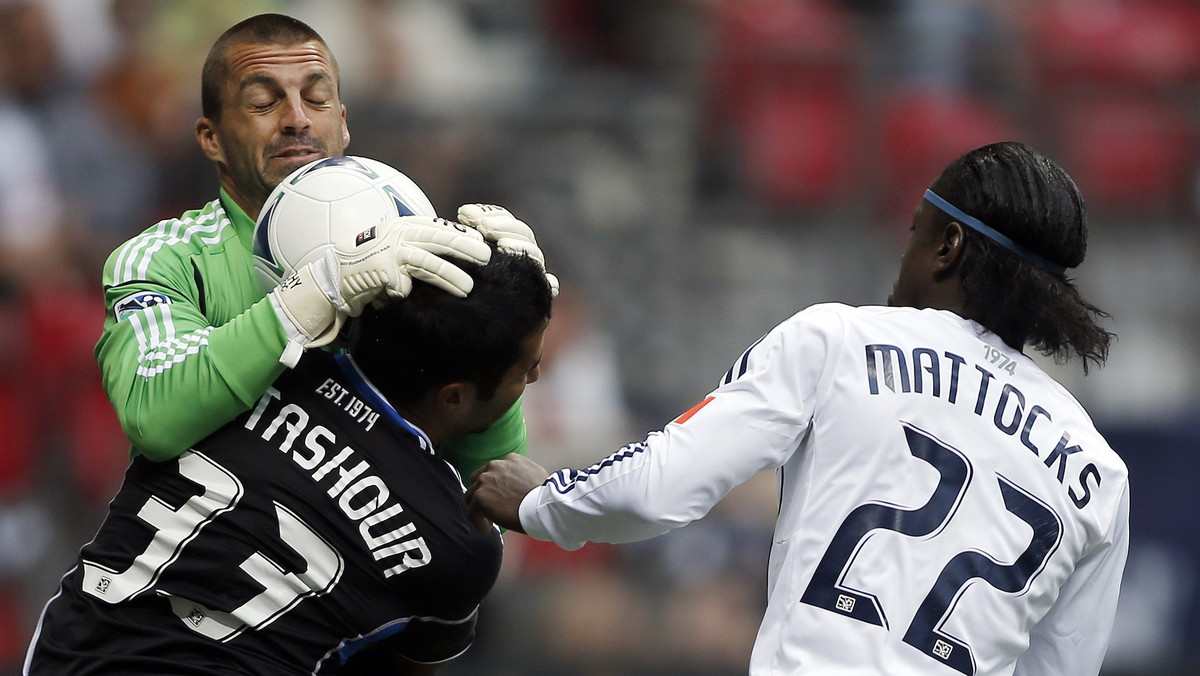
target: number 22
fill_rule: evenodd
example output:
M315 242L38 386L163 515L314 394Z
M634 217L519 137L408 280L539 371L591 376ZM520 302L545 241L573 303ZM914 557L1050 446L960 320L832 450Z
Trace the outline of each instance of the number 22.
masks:
M876 529L890 530L911 537L927 537L944 527L956 511L971 480L973 469L966 456L912 426L903 426L910 453L934 467L941 477L930 499L922 506L909 511L873 502L855 507L840 525L801 598L801 602L885 628L888 622L876 596L844 587L842 583L862 543ZM965 551L954 556L943 569L919 607L903 638L905 643L964 674L975 674L975 660L968 645L938 630L957 602L960 591L976 577L1002 592L1019 593L1041 569L1061 538L1062 520L1051 509L997 473L997 479L1006 509L1030 526L1034 533L1026 550L1010 565L1000 564L979 551Z

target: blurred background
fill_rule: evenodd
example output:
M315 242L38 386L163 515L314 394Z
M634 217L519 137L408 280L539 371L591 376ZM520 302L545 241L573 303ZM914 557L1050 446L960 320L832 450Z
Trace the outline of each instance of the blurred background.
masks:
M549 466L584 465L660 426L706 394L745 346L793 312L813 302L880 303L886 298L920 193L948 162L970 148L1001 139L1023 140L1046 152L1073 174L1090 203L1091 254L1076 278L1086 297L1111 312L1119 339L1108 366L1084 379L1078 363L1046 366L1080 398L1131 469L1133 542L1106 674L1153 676L1200 673L1200 401L1200 273L1197 226L1200 215L1200 2L1175 0L298 0L0 0L0 354L0 675L17 674L40 609L97 525L127 463L127 447L100 387L92 352L103 318L99 267L113 247L157 221L203 205L217 195L216 173L194 143L201 62L215 36L241 18L266 10L294 14L324 34L339 61L353 141L348 152L387 161L414 178L445 216L465 201L501 203L534 226L563 287L547 341L542 380L526 394L531 456ZM766 559L775 509L773 477L764 474L736 490L705 520L658 539L629 546L589 546L572 554L510 534L502 577L483 609L478 644L446 674L718 675L743 673L765 600Z

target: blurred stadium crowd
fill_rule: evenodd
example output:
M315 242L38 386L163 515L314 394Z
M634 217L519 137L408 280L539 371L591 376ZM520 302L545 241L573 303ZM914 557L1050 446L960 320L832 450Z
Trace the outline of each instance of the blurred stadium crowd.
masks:
M925 187L948 161L976 145L1011 137L1041 148L1071 172L1090 201L1092 248L1078 279L1086 296L1111 313L1119 341L1108 366L1084 380L1077 364L1050 367L1083 401L1131 469L1133 545L1106 674L1159 676L1200 673L1200 400L1200 273L1197 226L1200 215L1200 3L1187 0L505 0L0 0L0 473L0 675L17 674L40 608L101 517L127 462L127 448L101 389L92 351L103 317L98 270L119 241L216 196L216 174L194 144L200 65L214 37L239 19L265 10L294 14L324 34L340 63L355 153L387 161L417 180L443 215L469 200L503 204L534 226L564 287L546 343L542 380L526 393L531 455L549 467L585 464L665 422L706 394L743 347L790 313L812 302L880 303L888 293L912 211ZM773 477L765 475L732 493L706 520L649 543L565 553L515 535L508 538L505 571L483 611L478 644L447 674L743 674L764 601L766 557L775 507Z

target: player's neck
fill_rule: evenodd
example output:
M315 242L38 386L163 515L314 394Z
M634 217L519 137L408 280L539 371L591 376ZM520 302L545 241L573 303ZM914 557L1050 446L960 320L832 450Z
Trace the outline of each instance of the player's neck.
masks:
M957 274L950 274L934 281L927 288L921 299L921 307L950 311L969 319L967 308L966 295L963 289L961 281Z
M438 422L435 416L429 415L422 405L413 407L396 407L397 411L402 417L425 433L435 447L439 446L448 436L445 425Z
M936 295L932 295L921 299L917 302L913 303L913 307L920 309L932 309L949 311L968 319L975 319L970 317L964 302L958 299Z
M239 189L230 176L224 172L221 172L220 179L220 184L222 189L226 194L238 207L242 209L251 220L256 220L262 207L263 200L254 198Z

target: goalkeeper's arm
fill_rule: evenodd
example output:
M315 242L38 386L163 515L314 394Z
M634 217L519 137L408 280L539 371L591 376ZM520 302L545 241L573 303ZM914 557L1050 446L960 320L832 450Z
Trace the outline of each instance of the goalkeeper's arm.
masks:
M304 344L296 345L300 330L281 319L279 304L235 283L236 273L222 281L206 279L207 290L193 261L198 249L190 246L164 247L157 251L149 268L130 278L128 269L118 264L132 251L142 251L157 243L157 233L133 239L111 255L105 269L105 294L109 310L96 352L105 388L134 452L155 460L171 459L252 406L285 367L281 363L290 350L293 364ZM439 227L409 232L403 244L402 271L372 290L368 282L357 282L361 294L350 294L335 303L323 290L311 289L323 300L306 305L330 323L381 291L395 295L407 292L413 276L437 284L439 279L457 277L437 255L448 251L445 232L450 225L422 223ZM301 316L304 294L290 296L292 314ZM411 252L422 231L433 240L421 243L426 249ZM215 303L222 308L215 316L229 315L216 326L210 318ZM309 330L316 337L324 327L310 317ZM466 239L487 249L477 236L468 235ZM453 292L464 293L460 285Z
M156 460L171 459L251 406L284 369L279 360L287 343L284 331L266 298L253 303L254 294L226 288L220 302L237 302L249 308L217 327L201 312L201 304L218 302L212 288L203 296L185 276L192 272L188 259L159 255L158 268L148 279L114 284L106 272L106 295L110 309L96 351L105 390L135 453ZM147 298L146 306L130 311L129 306Z

